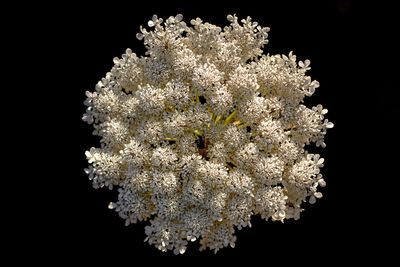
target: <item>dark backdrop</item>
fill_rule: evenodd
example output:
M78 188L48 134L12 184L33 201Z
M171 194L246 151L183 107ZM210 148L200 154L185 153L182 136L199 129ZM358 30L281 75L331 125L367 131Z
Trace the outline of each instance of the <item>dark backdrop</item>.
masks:
M144 242L144 222L125 227L124 222L116 213L107 208L108 202L117 200L117 192L104 189L95 191L83 170L88 165L83 152L99 144L99 139L91 135L92 128L80 120L84 110L85 90L93 91L95 85L113 65L112 58L121 56L128 47L139 55L144 55L143 43L135 38L141 24L145 26L154 13L163 18L182 13L187 24L193 18L199 17L205 21L222 26L227 25L226 14L237 14L240 19L250 16L261 25L270 27L269 42L264 49L265 53L296 54L299 60L311 59L311 76L322 84L314 95L305 101L307 105L321 104L330 110L326 117L336 125L326 136L327 149L312 149L326 159L322 171L328 186L322 189L324 197L314 205L304 204L305 210L298 221L266 222L255 216L252 221L254 226L237 232L236 248L224 248L216 254L220 257L224 256L260 259L267 265L270 260L284 263L288 261L309 264L317 257L326 262L345 262L349 257L354 260L377 258L379 249L392 235L385 230L390 226L392 196L389 192L393 180L389 174L391 156L379 148L394 146L395 128L399 121L394 115L397 111L395 92L398 88L395 34L396 30L392 7L374 3L361 3L349 0L312 2L260 1L249 1L230 3L187 1L182 4L148 2L144 4L131 3L122 5L102 1L89 5L55 4L36 19L40 28L45 30L45 34L39 35L38 52L48 58L45 63L50 70L50 78L56 81L55 86L44 93L51 98L43 108L52 120L46 143L58 154L47 153L53 170L44 198L49 199L46 214L51 218L42 222L42 230L34 231L39 239L46 236L47 248L35 255L56 255L60 260L97 259L126 259L132 263L148 256L173 256L172 252L163 253ZM197 241L189 245L185 255L178 257L214 255L209 251L198 253Z

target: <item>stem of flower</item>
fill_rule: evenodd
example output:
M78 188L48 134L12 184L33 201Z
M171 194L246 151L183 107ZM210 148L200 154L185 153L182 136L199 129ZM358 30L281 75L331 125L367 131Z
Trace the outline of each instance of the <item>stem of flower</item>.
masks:
M227 125L233 118L237 111L238 110L233 111L225 120L224 125Z

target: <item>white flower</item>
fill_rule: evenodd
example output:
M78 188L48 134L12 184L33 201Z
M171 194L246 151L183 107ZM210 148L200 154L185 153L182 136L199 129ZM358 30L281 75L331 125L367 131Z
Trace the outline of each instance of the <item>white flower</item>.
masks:
M269 27L262 27L248 17L240 21L236 15L227 15L229 25L223 28L207 23L198 18L189 22L194 26L186 26L182 14L164 20L155 15L147 23L151 30L142 27L136 36L147 48L146 56L138 57L128 48L121 58L113 58L114 66L96 85L94 92L86 92L86 111L82 119L94 127L93 134L101 136L100 147L84 152L89 164L85 171L95 188L118 186L118 201L108 203L108 208L115 210L127 225L148 219L150 224L145 227L146 241L164 252L171 250L175 254L185 254L188 242L200 242L200 251L206 248L216 251L227 246L235 247L235 228L251 227L251 216L259 213L264 220L282 221L289 219L299 219L305 202L313 204L323 195L317 188L327 185L320 172L326 161L317 154L309 154L304 145L326 146L324 139L327 131L334 124L323 117L329 112L320 105L310 108L303 105L304 98L313 94L320 84L305 74L310 68L310 60L298 61L292 51L287 56L263 54L262 49L267 42Z

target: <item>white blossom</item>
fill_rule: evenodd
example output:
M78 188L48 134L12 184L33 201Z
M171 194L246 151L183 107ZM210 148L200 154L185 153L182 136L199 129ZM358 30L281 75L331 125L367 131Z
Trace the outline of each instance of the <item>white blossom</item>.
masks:
M310 68L310 60L299 61L291 50L288 55L263 54L264 45L268 43L269 28L260 26L249 17L240 21L236 15L227 15L229 25L222 28L205 22L198 18L190 20L190 27L185 23L182 14L163 19L154 15L147 23L150 30L141 26L136 36L146 46L146 55L139 57L129 49L119 58L113 58L114 66L97 84L93 92L86 91L86 112L81 119L94 126L93 134L100 136L100 146L84 152L90 166L84 170L95 188L118 187L118 199L109 203L108 208L115 210L127 225L148 219L149 223L145 228L146 241L164 252L169 250L176 254L185 254L188 242L200 242L200 251L207 248L216 251L227 246L235 247L235 228L251 227L251 216L258 214L266 220L281 221L299 218L306 202L313 204L323 195L317 188L327 186L320 171L326 161L317 154L308 153L305 145L326 146L324 140L327 130L333 127L333 123L324 118L328 111L320 105L310 108L303 104L304 98L312 95L320 84L305 74Z

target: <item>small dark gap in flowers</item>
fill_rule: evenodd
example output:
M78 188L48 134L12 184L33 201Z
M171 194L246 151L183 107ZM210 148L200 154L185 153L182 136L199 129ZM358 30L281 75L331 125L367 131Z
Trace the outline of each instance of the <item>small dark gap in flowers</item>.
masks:
M199 99L201 104L205 104L206 102L206 100L204 96L199 96Z
M123 88L122 92L123 92L127 95L132 95L133 93L133 91L132 90L128 91L124 88Z
M251 131L251 127L250 126L246 126L246 130L249 134Z
M307 144L304 146L304 150L311 154L320 154L321 152L321 147L317 147L315 143L313 142L314 143Z
M293 207L293 203L289 202L288 203L287 201L286 206L291 207Z
M198 140L197 138L196 141L195 140L197 146L199 149L203 149L205 148L205 144L204 139L202 136L198 136Z
M237 166L235 165L231 162L227 162L227 166L229 170L231 170L235 167Z
M199 153L204 159L209 160L209 158L207 154L208 145L209 143L207 139L206 139L202 136L198 136L198 139L195 141L199 151Z
M177 142L174 140L168 140L169 145L175 144Z

